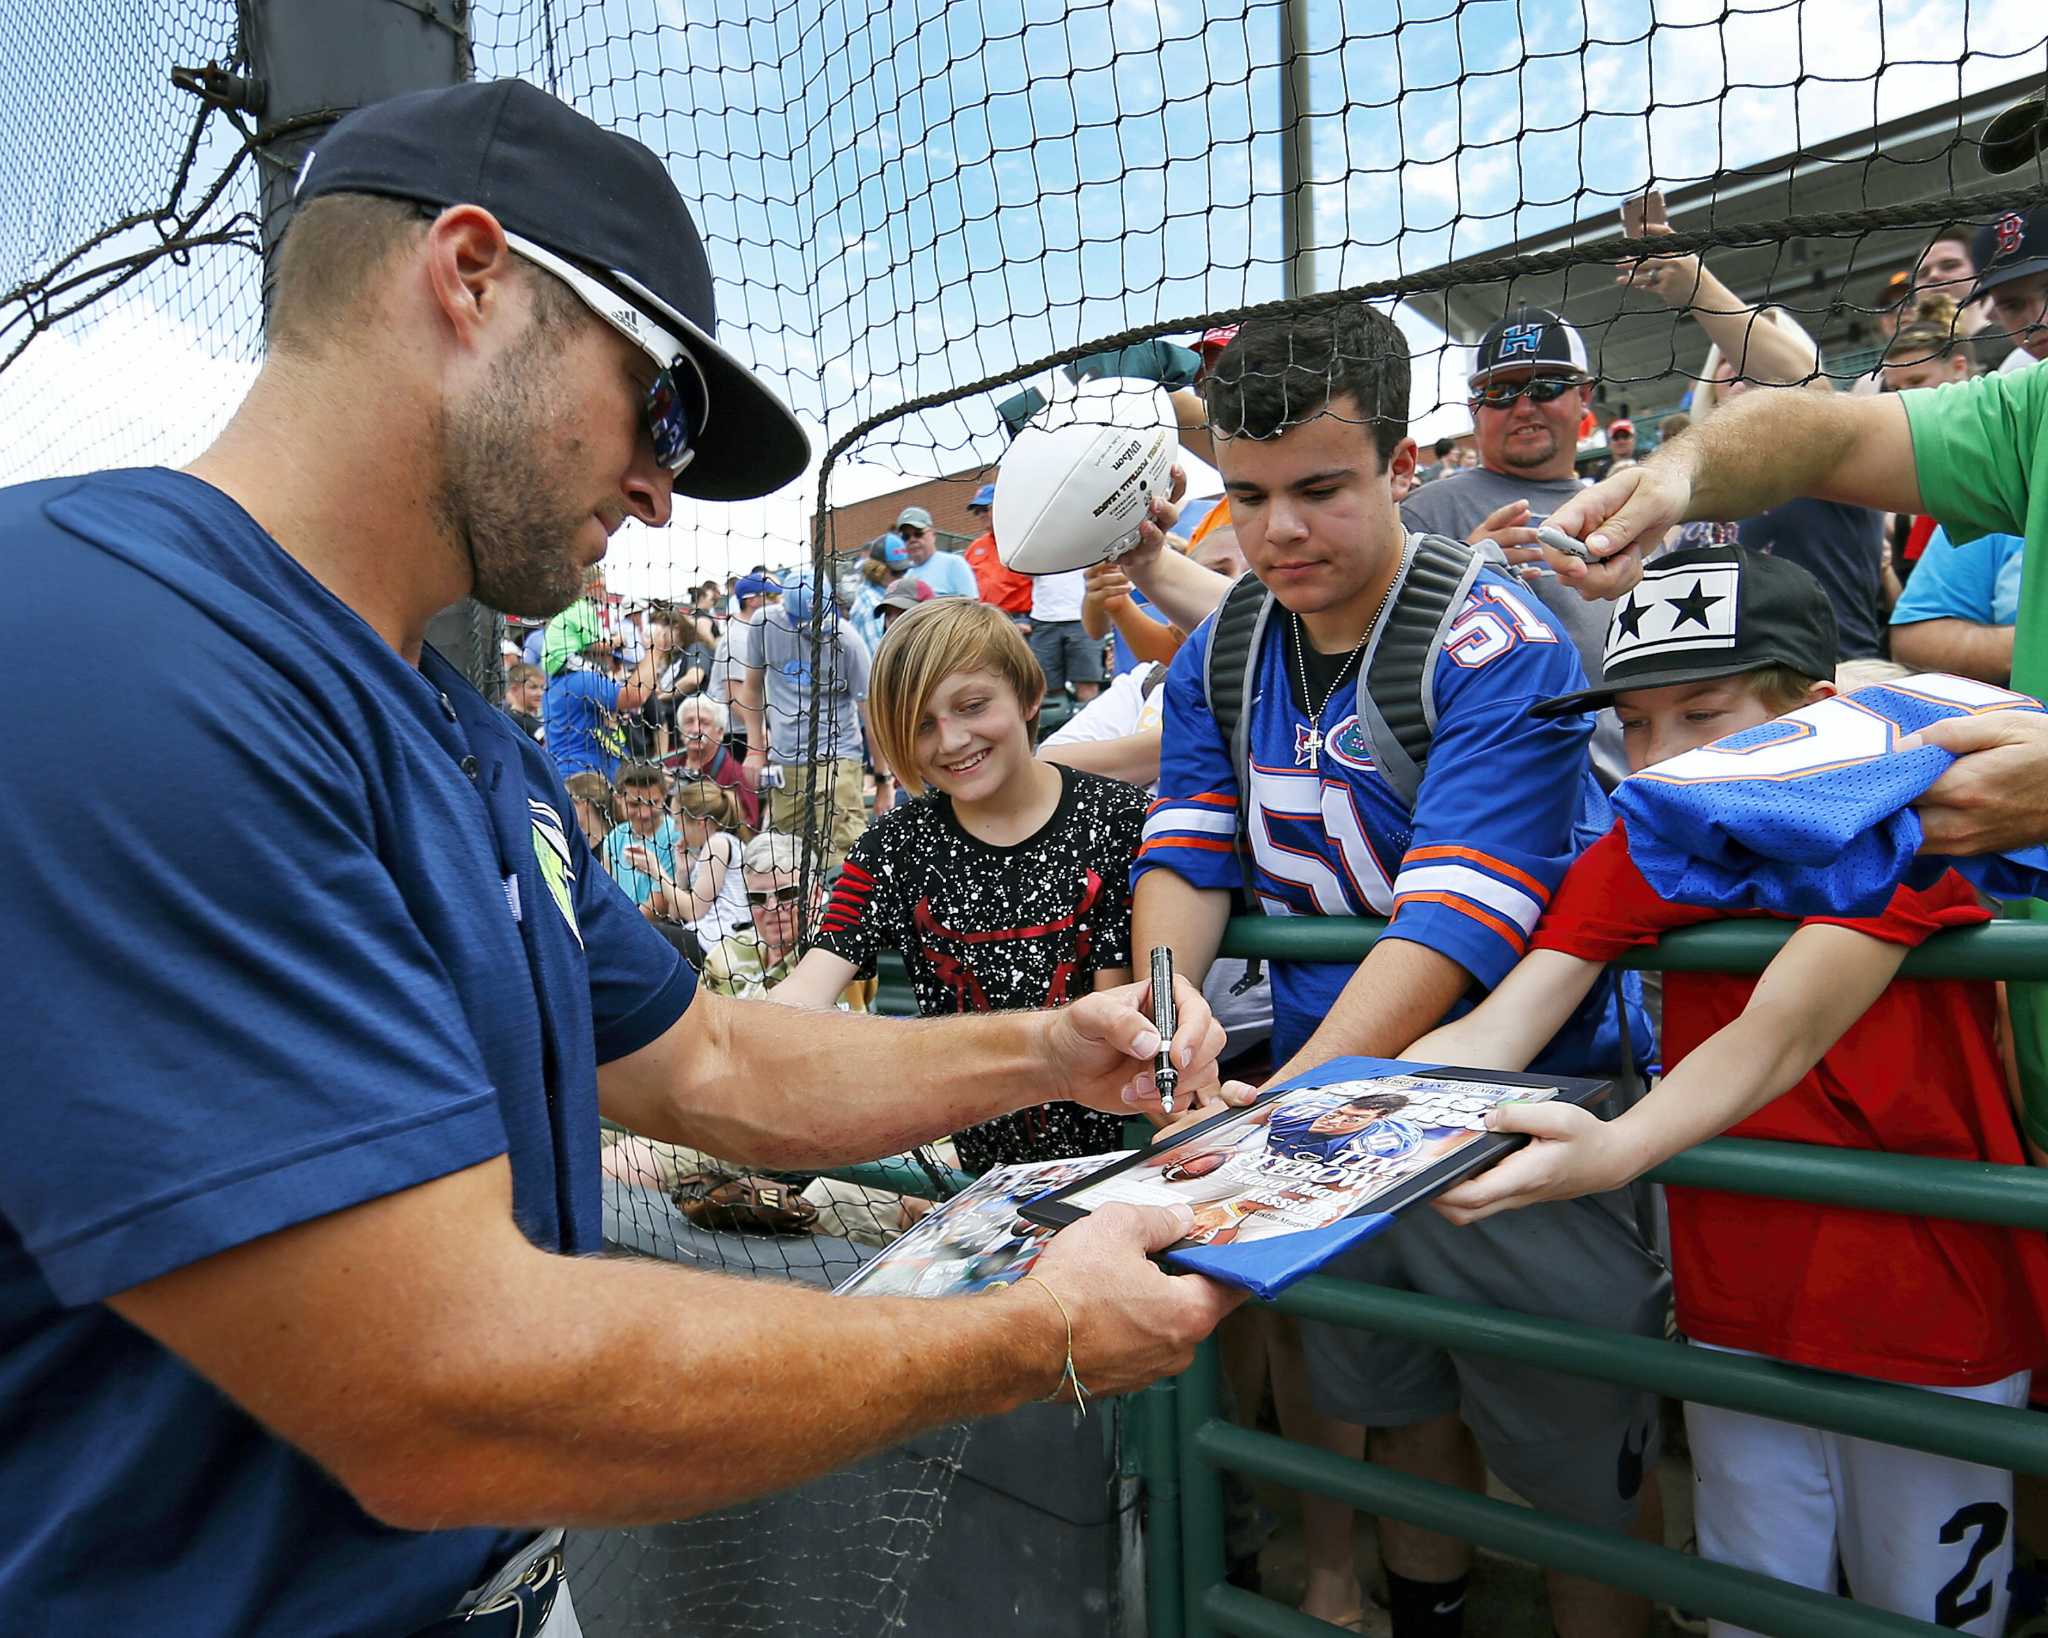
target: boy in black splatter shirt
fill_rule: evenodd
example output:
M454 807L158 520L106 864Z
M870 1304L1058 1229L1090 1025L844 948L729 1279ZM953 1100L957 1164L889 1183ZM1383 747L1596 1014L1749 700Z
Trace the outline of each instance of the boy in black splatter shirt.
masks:
M1129 868L1140 838L1148 798L1135 786L1035 760L1030 731L1044 687L1041 671L1015 626L997 608L963 599L940 599L897 618L876 655L868 692L874 740L906 791L926 793L882 816L853 846L814 943L775 999L825 1005L855 976L870 973L879 950L896 949L905 960L922 1015L1051 1007L1131 979ZM1005 1116L957 1135L959 1157L966 1168L1101 1153L1120 1146L1120 1121L1070 1103L1053 1103Z

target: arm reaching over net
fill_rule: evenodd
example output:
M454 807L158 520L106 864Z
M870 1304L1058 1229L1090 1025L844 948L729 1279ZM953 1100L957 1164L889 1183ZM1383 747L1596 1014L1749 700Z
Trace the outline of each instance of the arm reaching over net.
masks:
M1621 286L1648 289L1667 303L1690 314L1741 379L1755 385L1798 385L1815 379L1822 364L1814 341L1794 324L1776 322L1774 312L1744 301L1717 278L1696 253L1660 257L1648 257L1622 264L1615 281ZM1668 224L1645 223L1642 236L1652 238L1673 236Z
M1920 488L1905 410L1895 393L1865 397L1788 391L1748 394L1718 411L1640 466L1624 469L1562 504L1550 515L1550 525L1586 543L1595 561L1589 563L1547 547L1544 558L1561 580L1592 600L1616 597L1640 580L1643 552L1675 525L1689 520L1750 517L1798 496L1812 496L1901 513L1921 510Z

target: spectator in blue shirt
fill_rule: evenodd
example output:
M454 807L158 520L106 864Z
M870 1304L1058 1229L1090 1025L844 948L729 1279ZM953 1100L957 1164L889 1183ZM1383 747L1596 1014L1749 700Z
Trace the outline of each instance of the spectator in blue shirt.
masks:
M712 996L593 858L554 764L423 638L434 614L468 595L495 610L563 609L625 516L663 526L675 491L715 501L769 494L804 470L807 442L792 416L717 342L713 288L696 230L659 157L533 87L508 79L415 93L353 111L320 136L278 253L264 363L244 405L189 468L110 471L0 489L0 534L25 570L0 605L0 641L15 667L5 773L65 789L66 804L0 803L0 889L10 944L0 983L13 1082L0 1182L0 1627L57 1634L174 1633L229 1638L574 1631L555 1522L672 1520L800 1481L939 1424L1007 1409L1079 1381L1115 1393L1181 1367L1232 1300L1199 1277L1168 1278L1146 1259L1187 1222L1169 1211L1101 1213L1057 1237L1024 1287L966 1302L866 1300L600 1257L599 1114L656 1139L809 1170L871 1157L1061 1094L1107 1110L1154 1109L1143 985L1087 996L1064 1010L907 1024ZM127 633L124 690L78 689L69 646L80 607ZM1197 992L1180 985L1187 1090L1213 1093L1216 1032ZM149 734L131 732L135 692L157 704Z
M1890 617L1892 657L1915 670L1950 672L2005 686L2010 682L2025 541L2021 536L1993 533L1956 546L1945 529L1936 527Z
M666 651L645 653L639 665L622 680L613 675L617 669L610 642L599 629L586 601L573 607L550 624L549 648L561 667L548 683L541 703L545 745L563 776L590 770L612 780L627 747L622 718L645 702L669 656Z
M925 508L912 506L904 509L899 516L894 532L903 542L908 559L905 577L931 585L936 595L978 598L979 588L970 565L958 554L939 551L931 514Z

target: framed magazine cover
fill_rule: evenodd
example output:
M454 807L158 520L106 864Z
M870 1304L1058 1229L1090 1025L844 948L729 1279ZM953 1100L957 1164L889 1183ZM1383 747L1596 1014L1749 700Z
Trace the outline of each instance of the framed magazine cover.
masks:
M1349 1057L1333 1062L1064 1186L1023 1208L1023 1217L1057 1229L1109 1203L1184 1204L1196 1211L1195 1231L1167 1251L1167 1261L1271 1295L1346 1248L1391 1226L1398 1215L1527 1142L1525 1136L1487 1132L1484 1115L1503 1102L1559 1099L1590 1107L1613 1090L1608 1081Z
M1019 1280L1035 1262L1053 1232L1048 1226L1022 1218L1023 1205L1099 1169L1105 1162L1123 1158L1129 1150L1111 1154L1013 1164L992 1169L955 1197L936 1206L835 1288L840 1293L929 1297L970 1294Z

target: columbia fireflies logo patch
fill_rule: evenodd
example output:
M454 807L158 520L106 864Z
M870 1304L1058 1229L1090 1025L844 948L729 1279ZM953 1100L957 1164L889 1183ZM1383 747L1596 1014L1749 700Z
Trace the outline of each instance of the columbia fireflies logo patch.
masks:
M575 878L570 847L559 815L550 805L529 799L529 807L533 822L533 844L539 872L552 900L580 945L582 941L574 910L572 891Z

